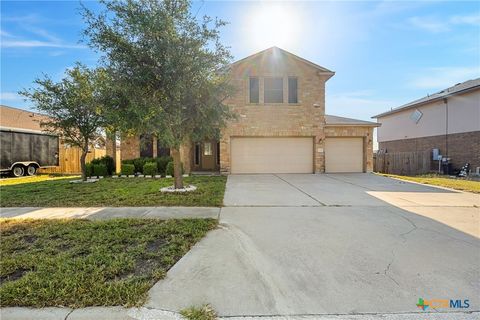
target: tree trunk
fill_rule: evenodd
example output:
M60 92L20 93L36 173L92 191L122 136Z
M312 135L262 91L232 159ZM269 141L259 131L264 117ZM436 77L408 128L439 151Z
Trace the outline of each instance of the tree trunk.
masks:
M112 147L113 159L114 168L113 170L113 174L114 176L117 172L117 154L116 137L116 131L114 131L112 135L113 143Z
M85 148L82 149L82 153L80 159L81 170L82 180L85 181L87 180L86 171L86 158L88 151L88 146L85 150Z
M174 185L175 189L179 189L183 188L183 180L181 164L180 153L178 149L174 147L171 151L173 159L174 165Z

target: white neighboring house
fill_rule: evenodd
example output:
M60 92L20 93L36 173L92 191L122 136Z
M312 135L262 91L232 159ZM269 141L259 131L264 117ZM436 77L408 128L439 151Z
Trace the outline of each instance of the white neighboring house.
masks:
M382 126L378 128L377 134L379 146L379 151L388 153L420 151L439 149L441 156L450 158L454 168L460 169L466 162L470 163L473 171L480 166L480 78L460 83L439 92L414 101L378 115L374 116Z

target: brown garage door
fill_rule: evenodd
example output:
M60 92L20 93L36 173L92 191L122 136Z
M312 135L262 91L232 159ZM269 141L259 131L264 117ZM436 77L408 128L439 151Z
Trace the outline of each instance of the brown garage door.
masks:
M313 173L313 137L231 137L231 173Z
M363 172L363 138L325 138L325 165L327 173L344 172Z

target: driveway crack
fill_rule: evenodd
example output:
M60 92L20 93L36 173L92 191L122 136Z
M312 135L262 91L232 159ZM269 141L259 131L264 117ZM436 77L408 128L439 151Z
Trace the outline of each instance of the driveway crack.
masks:
M401 214L398 214L399 216L411 224L412 227L413 228L408 231L400 234L399 236L403 239L403 242L405 242L407 241L406 236L412 232L418 229L417 225L410 219Z
M400 286L400 284L390 275L388 273L390 270L390 268L393 263L395 259L395 255L393 251L392 252L393 257L392 259L384 271L384 275L388 277L391 280L398 286Z
M278 174L273 174L274 176L283 181L289 185L302 193L318 203L323 206L326 206L326 204L320 201L314 197L304 191L295 185L277 175Z
M398 286L400 286L400 285L389 273L391 267L395 260L395 254L393 250L391 251L392 257L392 259L391 260L383 271L384 276L385 276L388 278ZM376 272L376 274L380 274L380 272Z

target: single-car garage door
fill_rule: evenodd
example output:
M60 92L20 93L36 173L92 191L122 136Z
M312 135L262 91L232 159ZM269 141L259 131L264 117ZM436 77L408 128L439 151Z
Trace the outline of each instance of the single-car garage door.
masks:
M231 173L313 173L313 137L231 137Z
M327 173L344 172L363 172L363 138L325 138L325 170Z

